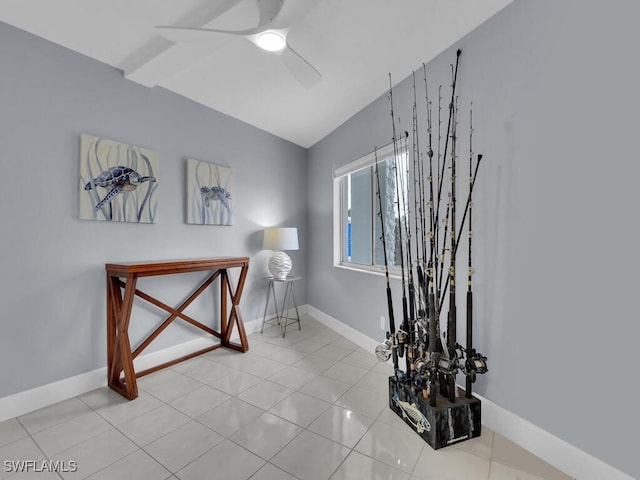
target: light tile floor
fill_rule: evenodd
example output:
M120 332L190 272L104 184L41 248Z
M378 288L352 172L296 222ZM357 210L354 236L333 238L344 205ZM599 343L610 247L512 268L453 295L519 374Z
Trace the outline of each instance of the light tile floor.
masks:
M255 480L349 480L354 479L455 480L568 480L567 476L483 425L482 436L435 452L387 407L387 378L391 371L390 365L379 363L372 352L367 352L310 317L302 317L302 330L289 328L285 339L274 326L249 336L250 352L242 354L222 348L139 379L140 398L130 402L105 387L0 424L0 478L135 480L194 479ZM41 470L43 460L59 461L70 470L69 461L77 462L77 472L15 473L5 462L33 459Z

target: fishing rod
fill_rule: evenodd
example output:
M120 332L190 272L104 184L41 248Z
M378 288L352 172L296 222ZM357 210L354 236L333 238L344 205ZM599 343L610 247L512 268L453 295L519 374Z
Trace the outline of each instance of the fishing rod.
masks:
M410 187L410 178L409 149L408 144L409 132L405 131L400 141L399 156L399 163L403 164L400 159L404 159L404 167L399 173L401 184L400 192L402 196L404 222L400 221L400 229L404 225L407 240L405 258L407 267L408 285L408 322L405 331L407 335L405 348L407 367L407 379L412 389L421 388L422 380L415 369L416 360L419 353L419 348L416 342L417 309L416 298L416 285L413 268L414 264L412 243L414 239L412 234L411 223L412 214L411 209L411 194L416 198L416 190L412 191ZM419 153L418 135L414 127L413 147L414 155ZM417 129L417 114L414 114L413 124ZM418 247L417 237L418 233L416 229L415 234L416 247ZM413 111L417 113L417 104L414 103ZM420 257L417 250L416 259ZM414 170L415 168L415 155L414 157ZM400 118L397 123L400 124Z
M438 90L438 134L437 157L436 173L437 177L436 179L439 184L440 178L441 150L442 131L442 121L441 117L442 111L442 85L439 85ZM440 227L438 223L440 219L435 217L432 220L432 228L434 229L435 247L432 246L433 257L434 265L437 265L438 259L435 248L439 245L439 233ZM432 172L431 174L431 190L433 188ZM432 195L432 202L434 201L433 194ZM437 281L435 285L439 285Z
M452 124L454 120L454 106L458 69L461 51L459 48L456 52L456 60L455 67L451 64L452 74L452 84L451 99L449 103L449 114L443 155L442 156L442 165L439 165L438 177L437 202L435 212L434 224L439 226L440 216L440 205L442 194L442 187L447 159L447 154ZM439 308L442 309L442 304L440 292L441 284L443 275L444 261L444 255L447 235L446 232L443 238L443 253L440 259L439 272L436 270L440 280L436 283L438 291L436 296L439 300ZM447 216L450 206L450 202L447 209Z
M419 170L420 200L421 216L420 223L422 234L422 265L418 265L419 269L422 269L422 273L426 274L427 264L428 266L427 253L427 243L425 239L427 231L426 224L426 208L427 206L425 198L424 165L424 158L421 156L419 164ZM431 146L430 115L430 107L427 96L426 108L427 112L427 132L429 139L429 150L427 153L428 156L432 155ZM417 103L415 84L415 79L414 82L414 103ZM425 77L425 85L426 83L426 73L425 66L423 63L423 70ZM416 112L416 130L418 130L417 124L418 122ZM424 283L422 287L426 293L426 286ZM432 219L430 221L429 227L431 228Z
M475 183L477 175L480 162L483 157L483 154L477 154L477 160L475 170L473 175L473 179L471 182L469 194L466 203L465 208L462 219L462 223L463 225L465 220L468 212L471 201L471 197ZM443 296L446 295L449 285L451 278L449 274L444 286L444 290L442 293ZM462 232L462 227L457 236L456 241L456 245L454 249L453 253L455 256L459 242ZM442 305L439 306L442 307Z
M431 103L428 99L428 91L425 65L423 64L425 87L425 98L428 105L427 128L429 136L429 180L430 198L429 202L430 218L430 253L429 260L432 266L437 266L438 262L437 247L439 244L439 219L436 221L435 206L433 168L433 159L434 155L432 139L432 128ZM440 175L441 151L441 109L442 111L441 103L442 99L441 92L441 84L438 88L438 119L436 167L436 182L439 183ZM435 285L438 285L437 278L437 268L432 272L435 276Z
M438 88L438 153L437 151L438 159L438 173L439 175L440 163L442 157L441 152L442 128L442 85L439 85Z
M442 238L442 252L440 255L440 268L436 270L436 275L440 280L436 282L438 292L442 291L442 280L444 277L444 271L445 257L447 250L447 241L449 225L449 216L451 212L451 190L449 190L449 202L447 205L444 223L444 234ZM447 160L446 155L450 129L452 118L455 120L454 100L452 96L451 102L449 105L449 118L447 126L447 137L445 141L445 151L442 166L442 176L438 171L438 182L439 184L438 195L440 195L440 187L444 178L444 171ZM452 64L451 66L451 80L452 90L455 90L456 74ZM444 296L440 298L440 293L438 293L438 297L441 306L444 302ZM438 207L436 211L436 215L438 214L440 207L440 197L438 197ZM453 222L451 230L453 233L455 230L455 222ZM453 182L453 177L450 178ZM448 348L446 352L448 355Z
M421 260L424 261L424 230L421 230L422 222L424 215L422 204L424 200L422 196L423 192L422 187L422 177L420 168L421 164L421 156L419 144L417 107L415 81L415 71L412 71L414 99L413 110L412 128L413 150L413 176L414 192L413 196L414 204L414 227L416 242L416 271L418 284L417 293L414 285L414 298L412 304L414 304L414 319L419 320L424 314L424 310L422 307L425 301L423 285L424 278L422 274L421 264ZM410 332L410 342L415 340L415 331ZM410 261L410 272L414 267ZM409 178L409 173L407 168L407 175ZM423 255L421 258L421 250Z
M422 195L420 168L421 160L421 155L419 141L418 113L415 78L415 71L412 71L414 104L413 105L412 133L413 145L413 182L414 188L413 192L414 208L414 227L416 242L415 255L416 253L416 265L420 264L422 247L419 239L423 237L421 230L422 221L419 215L422 216ZM407 176L410 178L408 167L407 169Z
M436 215L435 222L438 223L439 219L440 205L442 190L442 185L444 177L444 169L445 171L447 153L453 118L455 95L459 62L461 51L459 48L456 53L456 57L455 70L452 65L453 73L451 99L449 105L449 115L443 155L441 169L439 172L438 188L437 193Z
M428 338L428 321L429 309L428 282L430 275L427 265L427 250L426 206L423 158L419 145L418 130L417 97L415 79L415 72L412 72L413 80L414 106L414 130L416 138L414 142L414 149L415 153L414 162L415 189L414 194L416 208L415 217L415 225L416 237L420 231L421 246L416 241L416 271L418 279L417 296L418 296L416 317L411 317L413 322L410 341L413 346L412 388L421 389L425 398L428 396L428 369L428 361L425 357ZM417 209L420 208L420 217L418 220ZM427 108L430 108L427 101ZM419 256L422 250L422 257Z
M393 103L393 93L391 75L389 72L389 80L390 88L389 92L390 106L390 111L392 123L393 146L394 158L394 167L396 178L396 194L398 217L398 235L400 255L402 291L402 303L403 319L402 328L397 332L398 348L398 354L401 358L404 353L404 346L407 340L407 336L406 332L408 328L408 307L407 303L404 254L402 231L402 223L401 214L398 169L398 154L396 130Z
M455 402L455 381L452 382L452 369L456 367L455 349L451 344L450 338L452 315L456 315L455 301L449 301L450 306L447 320L446 347L441 337L440 320L440 315L444 302L444 295L440 295L447 248L447 240L450 235L453 243L455 236L455 167L456 115L455 104L456 98L451 98L445 147L445 155L442 160L442 169L438 171L439 194L435 222L439 223L438 217L440 212L439 204L441 192L440 188L443 181L446 162L446 154L449 138L452 138L452 159L451 186L449 194L449 201L447 205L444 222L444 232L442 238L442 246L440 256L436 254L435 277L439 280L435 281L435 297L437 301L436 327L438 347L442 354L437 364L439 379L440 393L444 396L448 396L451 402ZM457 72L457 64L455 70L451 64L452 76L452 91L455 91L455 87ZM453 217L451 221L451 234L448 235L450 215ZM451 257L453 248L449 248L451 260L456 261ZM439 249L439 238L435 246Z
M449 107L449 116L447 132L447 136L445 142L445 150L442 168L442 175L439 179L440 186L441 186L444 176L446 161L447 144L450 137L449 134L451 130L452 118L453 120L453 130L455 130L455 126L456 118L454 101L457 101L457 97L454 97L457 74L457 63L454 71L454 65L450 65L451 69L452 85L452 98ZM442 252L440 260L439 276L440 280L437 284L439 291L441 288L444 266L444 258L446 249L447 237L447 230L445 224L445 229L442 246ZM451 234L454 234L456 226L454 217L452 224ZM451 207L451 197L447 206L446 215L449 216L449 210ZM452 133L452 148L455 148L453 143L455 134ZM440 196L440 189L438 193Z
M432 224L431 259L432 265L429 270L431 279L430 286L430 303L433 307L433 312L430 316L429 326L430 330L430 361L433 397L430 401L435 407L436 381L439 377L440 393L447 396L447 383L440 367L447 364L449 354L443 345L440 328L440 315L442 308L442 300L440 296L440 288L442 281L442 269L444 265L445 257L447 232L449 224L449 204L447 208L444 222L444 232L441 255L438 251L440 242L440 199L436 207L433 180L433 162L430 161L430 185ZM442 84L438 88L438 149L436 171L436 181L439 185L444 176L445 161L442 157Z
M444 263L444 249L442 256L438 255L438 250L440 242L440 233L439 200L438 203L438 211L435 210L435 198L432 193L431 203L432 202L433 213L432 228L434 232L434 242L432 245L432 260L433 262L431 271L434 279L434 291L436 315L435 319L436 345L439 352L444 352L441 336L440 327L440 313L441 309L440 288L442 266L438 267L439 263ZM437 151L436 180L439 186L442 177L441 173L442 155L442 142L442 85L438 86L438 142ZM433 190L433 178L431 173L431 187ZM448 225L448 213L445 220L445 225Z
M440 371L440 391L442 395L447 396L448 382L444 378L448 369L449 349L444 347L444 343L441 335L440 318L441 311L444 304L444 296L441 296L441 283L444 276L443 273L447 248L447 241L450 218L451 206L451 193L450 191L444 222L444 231L442 239L442 247L441 254L436 257L438 264L434 266L434 278L438 277L438 282L434 283L436 304L433 308L437 308L436 323L437 347L441 355L441 359L439 363Z
M430 259L427 255L427 233L432 240L432 220L429 221L429 230L427 230L427 220L425 192L424 159L417 142L417 163L418 167L416 172L418 189L415 194L420 196L420 215L419 226L422 234L420 238L422 257L416 263L416 269L421 300L418 310L420 332L417 358L415 362L416 384L420 383L425 397L427 396L427 387L422 376L427 374L427 361L424 356L426 344L428 340L429 298L428 283L430 279L429 265L431 265ZM418 132L417 96L415 80L415 72L413 72L414 116L415 131ZM431 137L429 120L430 116L430 106L427 101L427 134ZM430 210L429 214L432 219L431 203L429 206ZM418 223L416 223L416 231L418 231ZM432 150L430 146L430 152L432 156Z
M434 277L434 272L433 268L434 262L434 256L436 236L435 231L434 201L433 184L433 161L432 128L431 103L429 100L426 70L426 66L423 62L423 69L425 88L425 99L427 107L427 122L428 144L428 150L427 154L429 161L429 232L430 254L428 264L425 265L425 269L432 278L437 282L437 277ZM423 220L423 225L426 226L426 220ZM426 262L426 251L424 256ZM425 231L427 229L423 227ZM424 242L426 248L426 242Z
M415 75L415 71L412 71L414 104L413 102L413 121L412 128L413 150L413 173L414 195L414 227L416 235L416 261L419 267L421 257L423 260L425 256L424 247L424 241L421 246L418 238L424 238L424 230L421 230L423 216L423 207L422 203L424 202L422 187L420 165L420 153L418 127L418 120ZM420 220L418 217L420 212Z
M440 296L440 291L442 280L442 269L444 265L445 249L447 234L446 230L449 224L449 209L447 204L447 211L444 223L445 226L444 239L442 247L442 254L438 255L438 249L440 245L440 197L441 193L437 191L438 199L437 210L435 204L435 199L432 195L433 213L434 211L432 225L434 240L432 247L432 252L433 264L432 275L434 279L436 319L435 321L436 341L437 348L440 353L446 353L442 344L442 338L440 335L440 313L442 309L442 300ZM442 85L438 85L438 152L436 170L436 180L439 186L444 175L445 160L442 157ZM445 388L447 387L443 387L443 393Z
M430 250L428 264L424 265L426 278L428 282L427 292L428 328L428 361L424 363L424 370L428 372L429 380L428 393L430 406L435 407L437 402L437 380L439 373L438 367L442 358L442 349L439 331L439 310L436 303L438 299L435 288L437 276L435 265L437 261L437 224L434 199L433 164L433 156L431 104L428 98L428 88L425 63L423 68L425 87L425 99L427 107L427 129L429 146L427 154L429 163L429 174L428 178L429 184L429 240ZM439 101L438 124L438 176L439 174L441 125L441 106ZM426 214L423 225L423 231L426 231ZM423 258L426 262L426 251Z
M401 170L397 171L401 186L397 189L402 196L402 201L404 220L399 219L399 228L401 229L404 223L407 241L406 248L406 260L408 279L408 305L409 313L407 325L403 330L407 335L407 342L405 347L407 367L407 377L411 376L415 357L414 353L415 309L415 289L413 273L413 268L410 220L411 216L410 203L408 148L408 140L409 134L406 130L403 137L401 138L400 153L405 159L406 168Z
M447 330L447 349L449 353L448 375L448 390L450 402L455 402L455 393L456 389L455 380L455 375L457 371L457 358L456 347L457 311L455 286L456 270L456 257L455 253L456 247L456 159L457 133L457 116L458 110L457 106L458 98L456 97L453 110L453 124L451 132L451 194L450 203L451 225L450 262L449 272L450 282L450 291Z
M430 353L428 365L430 382L429 389L429 405L435 408L436 404L437 389L436 382L438 375L438 368L441 358L441 354L437 348L436 338L437 334L436 323L438 320L435 295L435 288L433 280L433 275L431 275L429 285L429 351Z
M443 224L444 228L442 246L440 255L437 256L437 260L436 277L439 279L436 283L437 288L436 289L438 293L438 298L440 298L439 293L441 291L442 283L444 277L443 273L447 248L447 237L449 237L449 222L451 206L451 193L449 193L449 202L447 205L445 217Z
M428 275L427 244L426 237L427 233L426 220L426 207L424 173L424 158L421 153L419 143L416 141L417 153L417 170L416 175L418 188L415 195L419 195L420 220L416 220L416 233L420 228L420 245L416 245L416 252L419 246L422 256L418 255L416 266L416 270L418 278L419 291L421 298L420 307L418 310L418 318L422 320L422 328L426 331L426 324L428 316ZM419 132L417 106L417 97L415 79L415 72L413 72L413 89L415 110L414 118L416 138ZM430 107L427 104L427 112Z
M387 254L385 225L383 213L379 172L377 150L377 146L374 153L375 167L375 172L377 184L377 194L379 205L379 213L381 224L381 239L383 248L385 276L386 282L386 291L390 330L388 333L387 341L376 348L376 353L380 359L388 360L388 349L391 349L391 354L393 358L394 374L399 371L398 361L395 323L392 293L390 283L389 267Z
M472 263L472 199L469 203L468 240L468 260L466 308L466 345L467 359L475 355L473 348L472 338L473 318L473 304L472 281L472 273L473 275ZM473 153L473 101L470 105L469 122L469 191L472 190L473 177L472 173ZM465 389L467 398L472 398L472 375L466 374L466 384ZM469 370L469 360L465 364L466 370Z

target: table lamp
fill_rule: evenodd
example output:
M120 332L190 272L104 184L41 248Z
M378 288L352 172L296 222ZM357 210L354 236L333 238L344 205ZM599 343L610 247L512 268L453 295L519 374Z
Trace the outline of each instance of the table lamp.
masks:
M269 258L268 265L268 269L275 279L280 280L284 280L292 268L292 263L291 259L283 250L298 250L299 246L298 241L297 228L293 227L271 227L264 229L263 249L275 250L275 254Z

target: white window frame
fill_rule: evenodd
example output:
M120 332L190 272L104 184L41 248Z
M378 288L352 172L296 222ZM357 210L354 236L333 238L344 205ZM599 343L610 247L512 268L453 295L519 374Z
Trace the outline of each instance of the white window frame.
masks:
M360 264L342 260L342 224L342 202L343 200L342 195L341 180L344 176L375 165L377 157L378 163L395 156L407 153L407 148L401 146L397 143L392 142L342 166L334 168L333 177L333 263L334 267L378 275L385 275L385 266ZM394 277L400 277L400 268L396 266L389 266L389 274ZM374 214L373 222L380 221L375 214ZM374 191L373 200L377 198ZM373 258L375 258L373 251Z

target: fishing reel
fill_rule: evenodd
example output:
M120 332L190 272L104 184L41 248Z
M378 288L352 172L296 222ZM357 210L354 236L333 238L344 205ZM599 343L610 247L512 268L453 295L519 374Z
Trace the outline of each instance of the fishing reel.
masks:
M487 362L487 357L479 353L474 352L473 355L467 357L463 371L469 378L472 383L474 383L476 379L476 374L482 374L487 373L488 369Z
M387 331L386 335L387 339L376 346L375 351L377 357L381 362L385 362L389 360L393 354L393 350L397 348L397 353L398 357L403 357L405 346L408 340L408 335L399 329L394 335ZM401 341L403 345L400 345Z
M431 377L433 369L438 369L440 364L445 365L441 363L444 359L439 351L431 354L429 359L422 356L416 359L413 365L413 369L417 376L427 378Z
M456 343L454 347L449 350L449 358L442 357L438 359L436 364L438 370L442 373L449 375L455 376L460 368L460 361L464 356L464 350L462 346Z
M405 350L405 345L407 345L409 338L408 334L405 331L401 330L397 330L395 334L397 343L398 353L398 357L402 358L404 356Z
M375 354L379 361L384 362L388 361L392 354L393 345L390 339L387 339L375 347Z
M450 357L455 359L460 360L464 357L465 353L465 349L459 344L457 342L453 348L454 349L450 349L449 352Z
M459 369L459 363L458 358L454 357L450 358L445 358L443 357L438 360L437 367L440 372L448 375L455 376Z
M414 363L414 369L418 376L422 377L423 376L428 376L430 368L430 365L428 361L422 357L419 357Z

